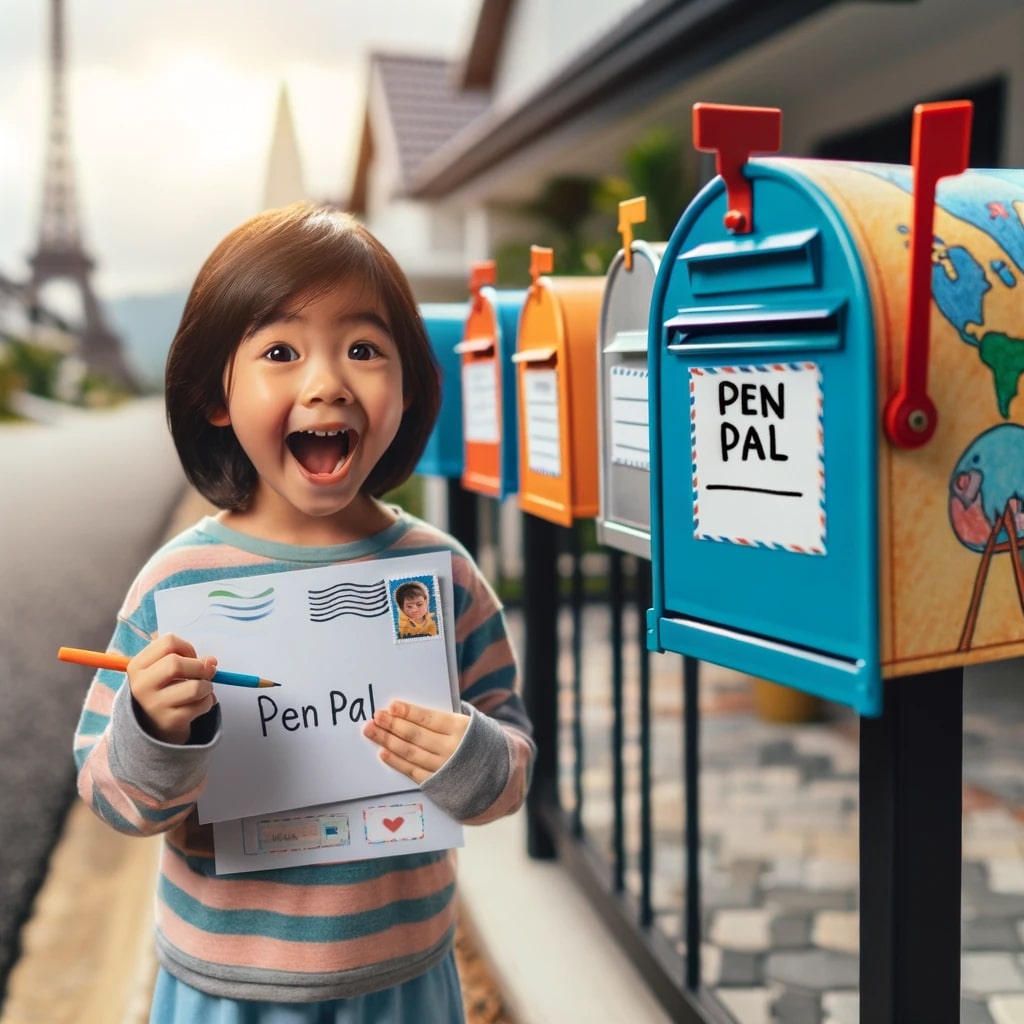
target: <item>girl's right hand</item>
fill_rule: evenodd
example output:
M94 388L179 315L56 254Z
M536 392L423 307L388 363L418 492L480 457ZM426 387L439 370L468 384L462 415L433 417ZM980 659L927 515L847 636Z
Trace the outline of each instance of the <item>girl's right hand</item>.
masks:
M163 742L182 745L190 739L192 721L211 710L217 700L211 680L218 663L214 657L198 658L194 646L173 634L165 634L150 644L129 661L126 671L132 695L137 705L141 724L150 735Z

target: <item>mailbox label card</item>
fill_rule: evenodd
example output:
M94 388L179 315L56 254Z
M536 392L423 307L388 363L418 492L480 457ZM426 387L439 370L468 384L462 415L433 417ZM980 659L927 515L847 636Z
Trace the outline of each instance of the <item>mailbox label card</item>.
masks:
M629 466L650 472L648 372L647 368L633 368L622 366L612 366L610 376L611 422L611 459L613 463Z
M526 415L526 438L529 469L533 472L558 478L562 473L557 370L527 370L523 375Z
M494 359L464 364L462 370L462 379L464 418L464 438L467 442L496 444L500 441L499 426L496 365Z
M823 410L823 397L820 368L813 362L690 368L690 382L694 539L758 546L823 556L826 533Z

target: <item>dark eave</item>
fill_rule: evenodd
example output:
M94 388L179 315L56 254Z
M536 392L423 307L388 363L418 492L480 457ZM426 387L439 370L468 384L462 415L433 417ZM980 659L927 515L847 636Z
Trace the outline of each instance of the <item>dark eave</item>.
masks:
M488 89L492 87L496 66L508 20L515 0L482 0L471 43L459 68L459 83L464 88L479 88Z
M356 171L346 206L349 211L357 215L366 214L368 194L369 172L374 152L373 136L369 114L368 102L364 110L359 144L356 159Z
M621 21L619 25L567 66L506 117L486 113L421 164L409 186L409 195L422 199L441 199L547 136L583 117L596 123L626 116L710 67L820 11L844 0L648 0ZM873 0L878 3L910 2L914 0Z

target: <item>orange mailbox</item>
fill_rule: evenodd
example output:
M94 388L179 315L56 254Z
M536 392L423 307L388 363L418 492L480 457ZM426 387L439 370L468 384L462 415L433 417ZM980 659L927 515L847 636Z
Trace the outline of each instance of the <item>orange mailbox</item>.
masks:
M470 279L470 309L465 324L463 339L455 348L461 360L464 453L463 488L501 500L516 491L518 486L518 466L514 368L511 361L514 354L516 330L525 294L523 290L495 290L496 270L494 260L473 263Z
M604 277L547 277L553 268L553 250L532 246L530 271L532 280L520 315L517 350L512 360L516 363L519 416L519 505L524 511L568 527L574 519L596 517L599 505L596 335L605 281Z

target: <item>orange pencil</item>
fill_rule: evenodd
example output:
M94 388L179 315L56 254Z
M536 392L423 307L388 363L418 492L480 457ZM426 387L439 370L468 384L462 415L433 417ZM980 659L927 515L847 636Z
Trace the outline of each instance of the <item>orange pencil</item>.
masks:
M125 672L130 659L126 656L69 647L59 647L58 658L63 661L99 668ZM211 678L213 682L229 685L256 688L279 687L279 683L252 675L225 671L218 669Z

